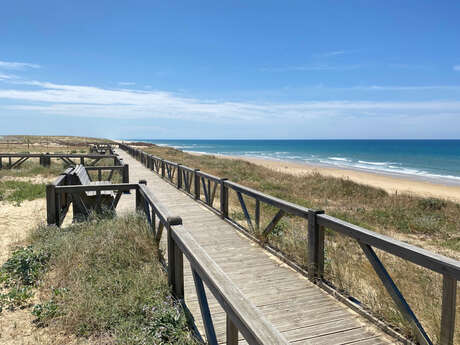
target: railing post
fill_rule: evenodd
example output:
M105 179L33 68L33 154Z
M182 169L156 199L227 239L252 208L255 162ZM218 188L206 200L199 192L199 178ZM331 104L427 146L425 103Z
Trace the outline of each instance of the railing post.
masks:
M220 181L221 186L220 195L220 206L221 216L223 219L228 218L228 187L225 186L225 181L229 179L223 177Z
M144 209L144 205L145 201L143 196L142 196L138 187L137 189L136 187L136 211L139 212L143 211ZM146 180L139 180L139 182L137 183L142 184L147 185L147 184Z
M48 155L51 155L47 152L44 158L44 166L49 167L51 164L51 157Z
M171 287L173 295L178 299L184 299L184 289L183 266L183 254L180 249L176 244L172 236L172 230L170 225L168 224L167 228L168 244L168 283Z
M164 179L165 175L165 163L163 159L161 159L161 175Z
M128 164L124 164L123 166L122 175L122 182L125 183L129 183L129 168Z
M259 233L260 229L260 202L257 198L256 200L255 211L255 228L257 233Z
M200 198L201 191L200 180L199 175L198 177L197 172L201 169L194 169L193 177L194 181L194 198L197 200L201 199Z
M443 274L443 290L442 305L441 324L440 345L453 345L455 329L456 303L457 281L453 278Z
M315 281L317 279L322 279L324 270L324 229L320 229L319 225L317 223L317 215L325 212L321 210L309 210L308 215L308 263L307 261L308 269L308 276L311 281Z
M47 224L50 225L57 225L56 208L56 200L55 185L53 184L49 184L47 185L46 186L46 193L47 215Z
M177 164L177 188L180 189L181 189L182 185L182 177L181 164Z
M0 169L4 168L3 167L2 158L0 155Z
M83 165L84 165L84 158L82 155L80 158L80 164Z
M238 329L229 317L228 313L226 316L226 344L229 345L237 345L238 343Z

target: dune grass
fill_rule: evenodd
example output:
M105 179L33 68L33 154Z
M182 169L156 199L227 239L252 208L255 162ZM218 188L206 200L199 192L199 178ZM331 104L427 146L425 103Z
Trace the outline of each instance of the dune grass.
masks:
M382 189L356 183L350 180L324 176L317 173L301 176L292 175L279 172L241 160L230 160L208 155L193 155L171 148L152 145L140 148L154 155L234 181L276 197L313 209L323 209L328 214L386 235L397 238L445 255L460 259L460 223L458 217L460 213L460 204L435 198L424 198L406 194L390 194ZM412 330L400 314L356 242L326 229L325 250L325 278L339 290L358 299L363 306L409 337L413 337ZM380 251L376 251L435 344L439 340L442 287L442 276ZM308 245L306 221L297 217L285 216L268 237L267 242L303 267L307 264ZM233 220L247 228L246 221L235 192L229 191L229 214ZM261 230L266 226L277 212L275 208L261 203ZM253 199L244 197L249 212L254 215L255 203ZM455 344L460 344L460 318L457 314ZM257 228L253 235L263 238ZM219 189L215 200L219 200Z
M10 202L14 203L15 206L20 206L23 201L28 200L33 200L45 197L45 184L38 184L22 181L16 181L12 180L8 181L0 181L0 201L4 200Z
M196 344L188 328L182 307L170 295L166 276L159 263L159 253L144 218L137 215L131 215L122 218L104 219L96 219L63 229L51 227L41 227L32 233L30 240L34 249L40 252L49 253L49 272L40 285L40 303L35 306L33 312L37 326L51 326L56 331L94 339L103 339L104 343L113 344Z

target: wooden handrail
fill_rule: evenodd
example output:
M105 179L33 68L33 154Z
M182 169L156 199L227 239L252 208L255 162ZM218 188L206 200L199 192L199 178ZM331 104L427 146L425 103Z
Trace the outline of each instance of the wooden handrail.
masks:
M268 344L278 345L289 344L285 338L243 294L225 273L196 241L184 226L171 226L171 235L175 243L180 250L188 259L193 269L206 284L213 294L230 319L242 334L249 344L270 345Z
M139 190L143 197L144 197L151 207L153 207L156 214L161 222L168 227L172 225L177 225L182 224L181 218L176 216L171 215L168 210L164 207L149 189L143 183L138 185Z
M208 173L202 171L198 171L197 174L198 176L206 178L215 182L219 183L221 182L221 178ZM194 170L192 169L191 169L192 171Z
M308 218L309 209L299 205L277 198L256 190L250 188L228 180L227 179L224 183L226 187L227 187L239 192L252 197L258 200L279 208L288 213L294 215L304 218Z
M455 279L460 281L460 262L454 259L449 258L398 240L392 238L366 229L358 226L325 214L320 214L316 216L319 225L341 233L357 240L361 243L367 244L397 256L421 266L442 274L446 274Z
M139 188L138 187L138 184L121 183L121 184L106 184L96 185L74 185L56 186L56 190L63 192L68 192L70 193L88 191L105 191L116 190L127 191Z

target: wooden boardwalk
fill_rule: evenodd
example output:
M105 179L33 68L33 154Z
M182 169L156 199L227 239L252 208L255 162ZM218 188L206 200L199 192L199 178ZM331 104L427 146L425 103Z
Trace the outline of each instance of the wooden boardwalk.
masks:
M238 287L242 292L285 337L290 343L315 345L352 344L360 345L381 344L396 344L390 338L372 324L313 284L303 276L285 264L240 233L233 227L211 211L171 185L149 170L123 150L115 150L129 167L130 183L136 183L140 180L146 180L148 187L171 214L182 217L184 227L189 231L200 245ZM184 263L185 302L192 313L200 333L204 336L203 324L190 267L187 263ZM219 344L225 344L226 315L209 290L206 290ZM134 193L121 197L117 210L122 213L134 210ZM246 343L240 334L240 344Z

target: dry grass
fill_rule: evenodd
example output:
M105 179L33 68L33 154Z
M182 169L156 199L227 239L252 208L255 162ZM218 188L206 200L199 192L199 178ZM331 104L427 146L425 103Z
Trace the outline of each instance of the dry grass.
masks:
M298 176L282 173L241 160L229 160L207 155L199 156L189 154L170 148L151 145L140 147L145 151L166 159L222 177L226 178L271 195L309 208L324 209L326 213L386 235L400 239L453 258L460 259L460 223L458 219L460 205L450 201L431 198L423 198L405 194L392 195L380 189L358 184L350 180L323 176L317 173L306 176ZM411 336L411 330L400 314L356 242L327 230L326 241L326 249L325 278L333 283L338 289L355 297L367 308L407 335ZM440 275L412 264L388 254L376 251L412 308L435 343L438 342L441 304L442 279ZM268 238L268 242L305 268L306 267L307 249L306 221L295 217L284 217ZM248 227L235 192L229 191L230 217L242 225ZM265 227L277 212L275 208L261 203L261 230ZM254 215L255 201L245 197L245 201L251 214ZM457 318L456 344L460 344L460 317ZM215 200L219 200L219 189ZM254 234L260 238L260 231Z
M42 226L32 233L29 239L34 251L49 255L49 272L42 280L40 287L40 302L34 307L35 323L40 327L49 327L50 334L66 334L70 337L89 338L93 343L116 344L196 344L186 325L185 317L181 307L170 295L166 277L158 261L159 253L144 217L130 215L122 218L108 219L96 219L63 229ZM61 343L66 344L65 337Z

